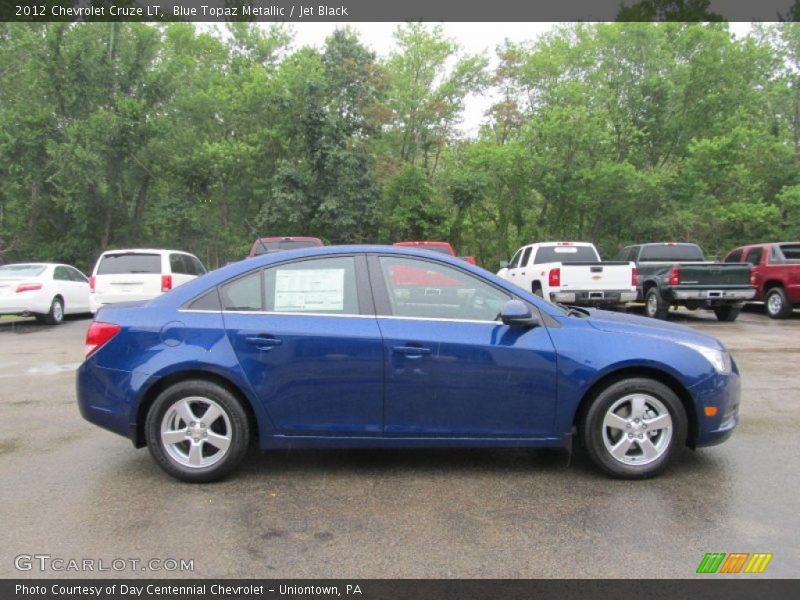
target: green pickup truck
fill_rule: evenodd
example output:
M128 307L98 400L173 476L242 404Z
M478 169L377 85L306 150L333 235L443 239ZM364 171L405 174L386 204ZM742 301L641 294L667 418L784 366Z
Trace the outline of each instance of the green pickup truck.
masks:
M635 262L638 273L638 300L644 302L646 316L666 320L670 306L684 306L691 310L702 308L713 309L719 321L735 321L744 302L753 298L756 292L750 278L750 265L744 264L707 262L700 247L696 244L667 242L663 243L651 243L628 246L621 251L619 260Z

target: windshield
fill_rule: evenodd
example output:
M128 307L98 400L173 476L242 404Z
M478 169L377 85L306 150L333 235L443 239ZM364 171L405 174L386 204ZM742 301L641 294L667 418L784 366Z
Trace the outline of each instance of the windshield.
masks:
M555 262L567 263L586 262L598 262L598 257L594 249L589 246L551 246L538 249L535 259L535 264Z
M699 246L693 244L675 245L660 244L658 245L650 245L642 247L641 253L639 257L639 261L666 262L693 262L704 261L704 257L702 251Z
M318 242L311 240L291 240L265 241L261 241L256 243L255 251L254 255L260 255L272 252L319 246Z
M44 271L46 267L42 265L20 264L1 266L0 269L0 278L36 277Z
M127 253L129 254L110 254L104 255L97 269L96 275L124 274L133 273L161 274L161 255L155 254Z

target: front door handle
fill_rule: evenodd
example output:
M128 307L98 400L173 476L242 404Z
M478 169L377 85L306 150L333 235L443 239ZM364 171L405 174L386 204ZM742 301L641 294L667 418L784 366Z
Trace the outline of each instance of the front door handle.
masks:
M423 356L431 353L431 349L423 347L415 346L396 346L392 348L394 352L404 355L410 358L419 358Z
M264 336L247 337L246 340L249 344L256 346L258 349L267 351L272 349L274 347L279 346L283 343L282 340L269 336L264 335Z

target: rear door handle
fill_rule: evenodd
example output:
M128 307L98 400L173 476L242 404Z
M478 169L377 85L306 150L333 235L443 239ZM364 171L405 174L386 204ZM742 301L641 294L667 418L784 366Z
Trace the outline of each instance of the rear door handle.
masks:
M410 358L419 358L423 356L431 353L431 349L429 348L414 346L396 346L392 348L394 352L404 355Z
M247 337L246 340L249 344L256 346L259 350L270 350L274 347L279 346L283 343L282 340L269 336L263 336Z

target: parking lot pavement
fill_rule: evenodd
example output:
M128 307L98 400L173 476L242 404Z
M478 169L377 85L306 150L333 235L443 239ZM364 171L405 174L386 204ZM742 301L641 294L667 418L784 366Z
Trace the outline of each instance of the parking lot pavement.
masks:
M734 323L718 323L710 312L680 312L673 320L718 336L731 350L743 375L742 424L724 445L686 453L665 475L653 480L633 482L609 480L581 458L558 451L500 450L285 451L261 455L255 451L231 478L218 484L188 485L174 481L157 468L146 450L134 450L128 441L82 421L75 403L74 370L81 360L87 320L72 320L56 328L29 322L0 322L0 493L4 527L0 528L0 577L44 575L14 570L14 557L20 554L46 554L63 559L194 559L194 577L691 577L706 552L770 552L775 555L763 576L795 577L800 563L798 437L800 430L800 313L786 321L772 321L756 310L748 310ZM172 576L181 573L124 572L99 575ZM50 572L44 576L93 576L89 573Z

